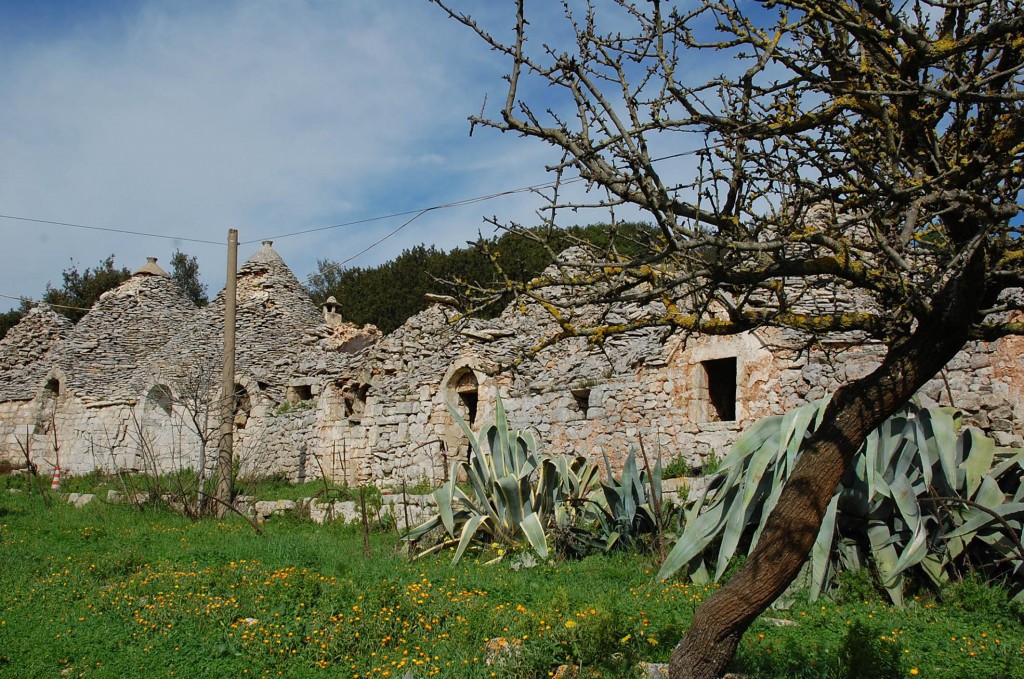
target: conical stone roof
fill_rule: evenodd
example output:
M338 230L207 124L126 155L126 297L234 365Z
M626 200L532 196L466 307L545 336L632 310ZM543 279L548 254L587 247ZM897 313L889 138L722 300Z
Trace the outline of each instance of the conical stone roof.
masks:
M49 305L41 303L31 309L25 317L0 340L0 402L16 400L30 400L35 394L49 368L50 352L59 345L71 331L73 325L69 319L53 311Z
M188 326L196 312L194 304L183 294L174 281L165 275L155 275L149 271L140 271L116 288L103 294L93 307L73 328L55 354L55 363L64 373L67 382L62 386L87 403L106 402L135 402L137 395L131 386L139 368L147 358L157 352L184 327Z
M281 401L293 366L297 365L299 354L305 349L303 339L309 331L322 323L321 313L313 304L306 290L273 248L271 241L265 241L262 247L239 268L236 292L236 374L248 376L261 383L261 387L272 400ZM225 297L223 289L208 306L201 309L190 329L175 339L156 355L149 365L149 374L173 381L179 375L184 362L188 361L220 374L222 361Z

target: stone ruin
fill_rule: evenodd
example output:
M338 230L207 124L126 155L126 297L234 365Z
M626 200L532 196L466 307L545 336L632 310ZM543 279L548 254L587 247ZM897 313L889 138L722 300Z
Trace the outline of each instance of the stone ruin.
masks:
M794 408L874 369L884 348L846 336L833 336L800 353L780 349L792 340L784 331L765 329L727 337L685 336L654 328L609 337L601 348L576 338L559 342L513 370L503 370L553 330L553 321L539 305L512 303L497 319L451 322L456 313L441 299L385 337L373 326L356 327L344 321L341 307L331 298L320 309L267 241L238 270L234 406L235 452L242 476L282 475L296 482L323 476L352 484L371 483L393 488L446 478L452 462L468 456L468 445L449 408L478 428L492 421L496 399L500 394L513 426L534 431L547 450L580 454L597 463L607 454L614 466L642 442L647 454L667 461L681 455L695 468L711 454L720 455L755 420ZM67 472L142 470L159 472L213 467L219 418L224 292L205 308L195 309L153 259L119 287L106 293L76 326L39 304L0 343L0 460L23 466L26 451L46 474L58 463ZM974 342L919 392L923 403L953 404L1003 446L1024 447L1024 338L1010 337L994 342ZM800 302L839 311L858 303L837 291ZM610 311L608 323L626 322L644 310L624 307Z

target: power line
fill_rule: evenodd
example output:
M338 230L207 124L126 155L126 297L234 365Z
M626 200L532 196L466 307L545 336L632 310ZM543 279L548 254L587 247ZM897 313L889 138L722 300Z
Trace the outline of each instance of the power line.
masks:
M464 206L495 199L500 197L550 188L559 184L563 185L585 181L580 177L560 181L555 181L508 190L456 201L374 217L342 223L319 227L244 241L239 244L249 244L269 240L278 240L290 237L362 224L401 216L416 215L410 222L403 224L402 228L426 212Z
M34 306L34 305L45 304L50 307L89 312L92 309L73 306L57 304L34 299L24 296L17 297L5 294L0 294L0 298L4 298L14 300L21 302L27 302Z
M577 176L498 192L431 206L335 224L242 241L240 245L252 244L266 240L277 240L302 235L352 226L398 217L413 215L413 217L341 264L349 262L375 247L406 227L427 212L465 206L515 194L533 192L545 189L586 181L583 177ZM175 236L108 227L103 227L1 214L1 219L60 226L88 230L203 244L224 246L224 242L180 236ZM650 159L652 163L705 152L719 144L703 149L695 149Z
M402 216L415 215L414 220L426 212L464 206L520 193L525 193L586 181L583 177L577 176L565 179L560 179L538 184L498 192L423 208L414 209L373 217L336 224L318 227L243 241L239 245L250 244L267 240L279 240L285 238L358 225ZM652 163L703 153L710 149L723 147L724 145L719 144L704 148L685 151L650 159ZM399 228L404 228L406 224Z
M0 218L4 219L27 222L61 226L96 231L108 232L178 241L182 241L206 244L221 245L225 245L222 242L178 236L171 236L160 234L105 227L101 227L55 221L0 214Z

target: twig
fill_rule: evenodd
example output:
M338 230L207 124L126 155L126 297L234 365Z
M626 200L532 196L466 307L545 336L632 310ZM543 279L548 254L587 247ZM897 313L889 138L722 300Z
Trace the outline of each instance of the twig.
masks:
M941 496L937 497L925 497L920 500L935 503L956 503L963 504L987 514L993 518L1003 527L1017 552L1019 558L1024 562L1024 544L1022 544L1021 537L1013 528L1006 519L993 510L974 501L959 497L950 497Z

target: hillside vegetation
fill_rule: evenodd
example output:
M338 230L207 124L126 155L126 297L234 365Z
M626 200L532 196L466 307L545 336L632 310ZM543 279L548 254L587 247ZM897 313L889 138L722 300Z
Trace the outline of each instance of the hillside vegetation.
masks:
M590 243L605 250L611 243L619 253L628 256L638 253L641 244L654 237L654 231L646 224L624 224L613 230L606 224L570 227L563 230L534 229L521 234L509 232L446 252L432 246L420 245L404 251L395 259L378 266L346 268L326 259L318 261L318 273L311 277L309 288L314 301L319 305L331 295L341 304L344 320L360 325L368 323L375 325L384 333L392 332L407 319L428 306L423 294L431 293L461 296L469 287L494 288L501 279L487 253L492 254L505 273L516 280L528 280L540 274L562 250L573 245ZM485 316L496 316L510 300L509 296L499 296L480 313Z

